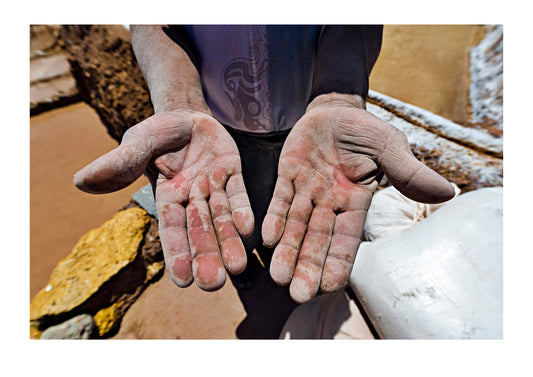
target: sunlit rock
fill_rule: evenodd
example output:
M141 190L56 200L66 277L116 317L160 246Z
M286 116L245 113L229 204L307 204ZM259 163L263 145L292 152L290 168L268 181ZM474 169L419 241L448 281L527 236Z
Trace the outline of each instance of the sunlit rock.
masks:
M40 323L47 322L55 322L54 317L68 317L68 313L85 306L87 310L93 309L103 302L113 302L124 293L113 289L112 279L123 269L139 269L130 266L139 253L141 242L150 223L150 216L141 208L131 208L118 213L101 227L90 231L80 239L73 249L70 255L58 263L51 275L48 283L36 296L30 305L30 320ZM131 285L132 279L125 279L123 285ZM142 265L142 279L144 283L144 265ZM103 298L96 299L96 295Z

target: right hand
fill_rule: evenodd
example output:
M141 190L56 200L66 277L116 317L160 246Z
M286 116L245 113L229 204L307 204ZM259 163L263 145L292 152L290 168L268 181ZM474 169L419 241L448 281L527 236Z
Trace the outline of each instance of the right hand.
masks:
M240 237L250 237L254 228L254 218L243 180L239 153L235 143L223 126L210 116L202 112L177 110L158 113L127 130L119 146L96 160L75 174L73 183L83 191L96 194L116 191L129 185L145 172L155 188L155 198L159 219L159 233L167 268L173 280L178 286L185 287L191 284L194 279L202 290L216 290L223 286L226 278L226 270L233 275L243 271L247 262L246 253Z

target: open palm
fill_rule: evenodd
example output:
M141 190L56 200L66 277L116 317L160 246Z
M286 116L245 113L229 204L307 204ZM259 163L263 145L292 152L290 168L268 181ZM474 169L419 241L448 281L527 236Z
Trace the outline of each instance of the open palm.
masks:
M159 233L167 267L174 282L181 287L188 286L194 279L199 287L205 290L216 290L224 284L227 270L233 274L242 272L247 264L246 255L240 236L248 236L253 232L254 220L241 172L241 163L237 147L229 134L215 119L205 114L196 112L172 111L157 114L129 129L125 134L119 147L96 160L75 175L74 182L82 190L93 193L102 193L118 190L130 184L146 171L155 191L155 197L159 220Z
M270 268L271 277L280 285L290 285L290 294L296 302L306 302L313 298L320 289L325 292L332 292L345 286L353 266L368 208L383 172L397 189L412 199L424 202L440 202L450 199L454 192L452 186L443 178L417 160L411 153L406 137L398 130L364 110L345 106L322 106L308 111L298 122L288 136L281 153L277 181L273 197L262 227L264 244L275 248Z

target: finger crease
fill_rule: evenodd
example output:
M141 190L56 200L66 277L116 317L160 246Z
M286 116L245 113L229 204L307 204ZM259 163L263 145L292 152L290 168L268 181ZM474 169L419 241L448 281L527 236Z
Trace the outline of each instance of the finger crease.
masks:
M221 244L224 244L230 241L240 240L241 238L239 236L235 236L233 237L227 238L221 241L220 240Z
M288 218L287 221L287 223L291 223L305 226L306 228L307 226L307 221L298 219L290 218Z
M251 206L249 205L241 205L243 206L233 207L231 209L232 212L237 210L244 209L250 209L251 211Z
M329 253L327 257L330 258L340 261L347 266L351 266L352 264L352 257L349 253L345 255L341 256L342 255L337 255L337 253Z
M299 258L298 263L302 263L309 264L319 269L320 270L322 270L323 262L323 261L318 259L318 258L308 255L303 255L303 254L299 256Z
M170 230L174 229L179 230L183 229L185 225L185 223L184 223L180 225L167 225L163 224L160 220L159 225L159 231L166 230Z
M218 222L216 223L225 222L231 222L232 220L231 214L229 213L226 213L213 217L213 222Z
M325 237L329 238L333 235L329 232L323 231L322 230L314 229L309 228L307 232L309 234L317 235L321 236L325 236Z
M213 227L212 225L207 223L202 223L204 224L200 224L192 226L188 226L187 230L192 230L200 228L203 228L205 230L213 229Z
M273 197L272 202L277 201L287 205L290 206L292 203L293 196L288 197L290 196L284 197L286 196L280 196L278 195Z
M220 255L220 251L218 250L194 250L193 248L193 256L192 254L193 259L198 259L196 258L202 257L213 254Z
M424 167L423 165L418 165L412 173L408 179L405 185L406 187L410 187L413 179L418 172L418 171Z
M300 248L298 247L296 247L287 243L281 243L281 241L278 247L280 246L284 246L295 251L296 251L296 255L298 255L300 251Z
M347 237L353 239L354 239L360 242L362 240L359 237L345 233L339 232L334 232L333 235L334 237L338 236L343 237Z

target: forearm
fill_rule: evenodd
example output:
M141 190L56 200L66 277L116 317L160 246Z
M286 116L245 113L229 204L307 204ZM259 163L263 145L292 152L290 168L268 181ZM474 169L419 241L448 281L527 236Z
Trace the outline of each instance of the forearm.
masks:
M313 78L313 82L308 110L318 105L329 104L343 104L365 109L365 102L368 91L369 76L380 52L382 35L382 27L378 25L331 25L324 27L320 36L315 63Z
M170 39L164 31L162 26L150 25L132 25L130 29L133 49L141 70L149 87L151 98L155 113L180 109L182 110L199 111L211 114L203 95L199 74L186 52L176 43Z

